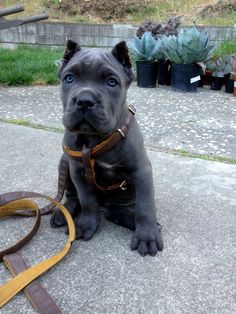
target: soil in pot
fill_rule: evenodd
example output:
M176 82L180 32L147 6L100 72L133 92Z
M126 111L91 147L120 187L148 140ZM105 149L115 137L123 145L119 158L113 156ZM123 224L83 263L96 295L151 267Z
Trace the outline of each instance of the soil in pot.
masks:
M223 84L224 78L222 77L216 77L212 76L211 89L214 90L221 90Z
M168 60L161 60L159 61L158 76L158 84L161 85L171 85L171 62Z
M195 64L172 64L172 69L171 84L174 89L178 91L189 92L195 92L197 91L198 83L200 79L200 73L201 69L199 65Z
M155 88L156 86L158 71L158 62L151 62L153 63L142 61L138 61L136 62L137 78L137 86L140 87L151 88Z

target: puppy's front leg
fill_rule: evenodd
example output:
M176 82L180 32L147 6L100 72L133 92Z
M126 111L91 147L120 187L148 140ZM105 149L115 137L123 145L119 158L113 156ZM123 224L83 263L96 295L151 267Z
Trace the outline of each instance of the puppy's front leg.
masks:
M163 245L160 229L161 230L160 225L156 221L156 216L154 196L154 187L153 183L152 170L150 162L147 156L144 157L140 165L136 170L133 175L133 180L135 185L136 191L135 221L135 231L132 238L131 245L131 250L137 249L142 256L149 254L153 256L156 255L157 251L162 251Z
M100 220L100 207L96 197L94 194L93 187L90 185L88 183L83 175L81 175L81 167L78 162L74 161L70 161L70 168L71 178L76 188L81 207L81 211L80 215L74 218L75 227L76 231L76 237L77 239L81 238L86 241L91 239L94 234L98 228Z

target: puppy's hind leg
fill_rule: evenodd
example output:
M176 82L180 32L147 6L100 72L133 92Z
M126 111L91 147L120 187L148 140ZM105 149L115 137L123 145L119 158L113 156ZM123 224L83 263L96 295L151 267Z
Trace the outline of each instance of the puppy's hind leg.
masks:
M134 205L125 206L119 205L110 205L106 208L105 213L105 217L107 220L119 225L120 225L133 231L135 230L135 220L134 209Z
M81 209L80 203L78 197L76 189L71 179L70 174L68 174L68 175L65 188L65 193L66 199L64 203L64 205L70 213L72 217L73 218L77 216L80 213ZM58 227L63 226L67 224L64 216L61 211L57 208L56 208L52 215L50 222L51 226L54 227Z

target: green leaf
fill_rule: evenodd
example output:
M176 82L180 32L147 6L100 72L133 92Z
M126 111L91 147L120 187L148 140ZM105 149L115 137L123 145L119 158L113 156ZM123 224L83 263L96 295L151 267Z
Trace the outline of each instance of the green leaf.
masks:
M172 36L166 37L165 35L162 39L162 43L161 50L169 60L175 63L182 63L187 64L204 61L207 59L209 59L214 47L213 45L209 44L208 36L206 32L199 31L195 26L189 29L181 30L177 36Z
M137 36L130 41L129 47L133 54L137 62L138 61L144 60L147 61L151 61L149 62L156 60L157 57L160 49L160 43L153 37L151 32L145 32L142 36L141 38L137 37Z

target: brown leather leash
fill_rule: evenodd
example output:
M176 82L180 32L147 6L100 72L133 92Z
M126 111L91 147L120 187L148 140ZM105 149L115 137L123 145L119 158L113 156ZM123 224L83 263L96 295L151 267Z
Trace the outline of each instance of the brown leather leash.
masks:
M0 286L0 308L4 305L19 292L23 290L32 304L39 313L46 314L56 314L63 313L46 291L35 279L59 262L68 252L75 237L75 229L73 221L70 214L64 206L60 202L63 196L69 169L68 158L64 153L59 164L58 191L57 196L53 199L47 196L41 194L30 192L13 192L0 195L0 218L12 215L29 216L35 216L35 222L28 234L13 245L0 252L0 262L3 261L14 277ZM37 231L40 225L41 216L51 212L56 205L61 210L66 219L69 229L69 236L65 246L59 253L29 268L28 268L22 256L16 252L30 241ZM134 107L130 106L127 118L124 124L103 141L93 148L83 147L82 151L75 151L63 145L64 152L70 156L76 158L81 158L84 166L86 179L91 185L104 192L114 190L119 188L125 191L127 183L125 180L121 182L108 186L100 186L96 181L94 166L96 157L109 150L126 137L133 117L136 111ZM43 198L51 202L49 205L39 209L36 203L28 198Z
M104 140L93 148L89 148L85 146L83 147L82 151L72 150L63 144L63 150L70 156L74 158L80 158L83 162L85 173L86 178L89 184L90 184L99 190L104 191L102 192L111 191L117 189L126 190L127 186L126 180L122 180L121 182L107 186L102 186L97 183L96 178L94 167L95 163L95 158L100 155L108 151L126 137L127 133L128 133L131 122L137 110L132 106L128 106L129 112L126 120L124 124Z
M40 194L29 192L13 192L0 195L0 218L12 215L29 216L35 216L35 221L33 226L26 236L21 239L16 243L0 252L0 261L3 261L14 277L14 278L8 281L0 286L0 308L10 300L16 294L23 289L26 295L34 307L39 313L46 314L57 314L62 313L61 309L57 306L55 302L43 287L35 279L57 263L66 255L70 248L71 244L74 240L75 236L74 223L69 213L64 206L59 203L63 196L68 172L68 160L64 154L61 159L59 167L58 186L58 191L57 196L53 199ZM40 225L41 216L51 212L55 206L59 207L67 220L69 228L69 237L65 246L59 253L48 259L30 268L28 268L22 256L17 251L30 241L37 231ZM51 204L39 209L36 203L29 198L40 197L49 200Z

